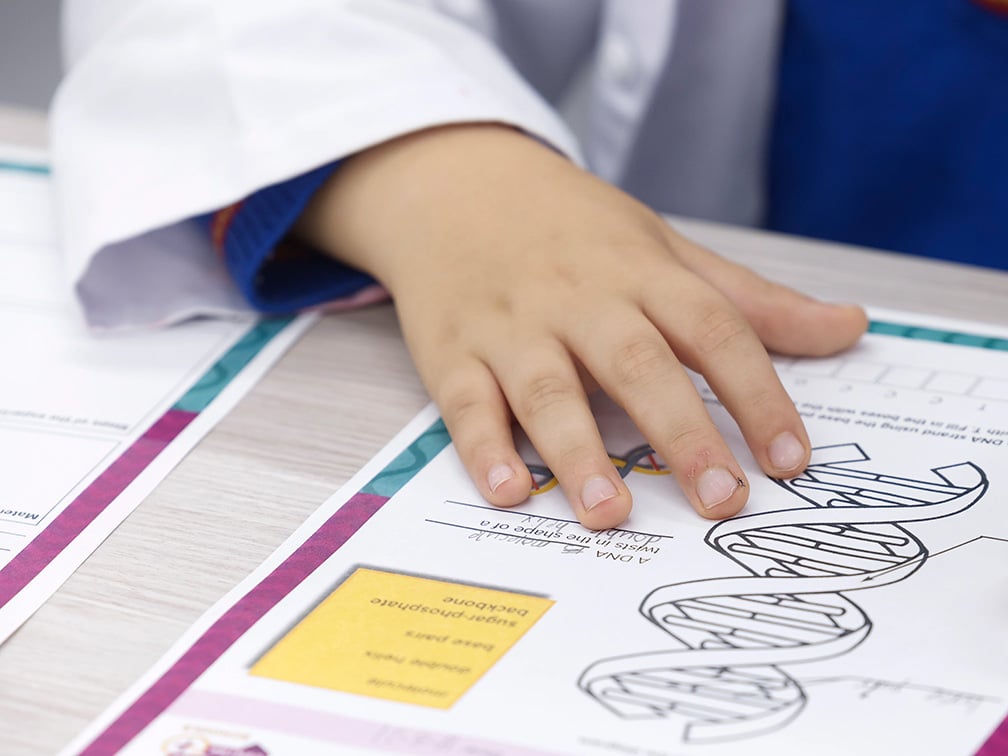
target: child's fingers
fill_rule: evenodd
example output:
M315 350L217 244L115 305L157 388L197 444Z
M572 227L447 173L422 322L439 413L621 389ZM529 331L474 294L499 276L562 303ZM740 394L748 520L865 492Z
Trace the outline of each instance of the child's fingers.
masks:
M769 356L757 335L744 317L715 291L699 281L693 281L687 289L678 291L673 298L653 287L646 295L645 309L682 361L702 375L736 422L756 460L767 474L779 478L792 476L804 469L810 454L810 444L800 415L780 382Z
M789 436L805 451L809 442L757 336L773 350L794 354L825 354L851 344L864 329L863 313L855 308L829 307L775 286L673 233L661 218L625 193L594 177L520 131L491 123L426 129L362 151L329 179L302 217L298 233L339 260L369 272L393 294L404 331L426 385L439 404L468 471L491 502L514 504L528 489L528 471L518 461L508 428L508 405L559 482L581 521L590 528L616 526L630 511L631 495L607 456L574 363L579 362L622 403L672 467L693 504L728 491L727 503L703 512L712 517L732 514L746 496L729 478L740 471L677 361L701 370L738 421L763 468L777 472L799 456ZM634 328L619 334L612 320L635 302ZM641 332L650 318L662 337ZM578 320L585 333L572 339Z
M821 302L786 286L770 281L750 270L682 237L668 228L669 239L678 259L734 303L770 351L788 355L821 356L832 354L852 346L867 329L867 319L863 309L856 305Z
M741 468L710 418L695 388L664 337L638 310L614 308L609 317L588 327L571 329L570 347L610 397L622 406L648 441L666 462L695 510L707 518L722 518L736 514L746 503L748 489Z
M514 506L527 498L531 489L531 479L527 468L515 449L512 435L510 414L503 396L494 378L485 365L474 358L452 360L441 377L435 391L436 402L462 463L486 500L497 506Z
M524 344L520 351L504 350L488 354L487 358L517 420L544 461L556 478L581 523L591 529L614 527L627 518L631 507L631 495L606 452L582 386L570 357L559 342L543 341L536 344Z

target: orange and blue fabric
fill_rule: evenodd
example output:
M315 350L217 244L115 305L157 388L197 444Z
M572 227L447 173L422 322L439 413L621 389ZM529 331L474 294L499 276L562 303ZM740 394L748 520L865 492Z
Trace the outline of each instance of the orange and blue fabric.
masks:
M283 314L309 309L351 297L376 283L367 275L317 251L288 239L289 231L314 194L338 166L338 162L325 165L301 175L259 190L240 201L198 219L209 234L214 247L223 258L230 275L252 307L264 313Z

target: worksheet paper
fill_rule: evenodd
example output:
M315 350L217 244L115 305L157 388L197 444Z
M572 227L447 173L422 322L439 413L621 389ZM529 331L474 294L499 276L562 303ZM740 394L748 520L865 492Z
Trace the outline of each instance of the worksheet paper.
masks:
M0 149L0 349L4 366L0 377L0 643L16 630L64 581L250 387L305 328L310 320L257 322L253 317L197 321L167 329L103 336L87 332L60 267L50 196L51 188L45 154Z
M423 412L253 575L206 615L148 675L67 751L77 753L251 754L374 753L503 756L558 754L669 756L673 754L1008 754L1008 496L1008 330L875 310L871 331L856 348L834 359L777 359L782 380L805 418L815 449L810 467L795 479L778 483L759 472L730 417L699 378L696 386L749 476L751 500L740 516L718 523L702 519L688 506L662 462L614 406L596 397L595 406L607 447L635 497L634 513L621 527L594 533L578 525L551 476L527 445L522 445L538 486L526 503L508 511L487 505L469 481L433 408Z

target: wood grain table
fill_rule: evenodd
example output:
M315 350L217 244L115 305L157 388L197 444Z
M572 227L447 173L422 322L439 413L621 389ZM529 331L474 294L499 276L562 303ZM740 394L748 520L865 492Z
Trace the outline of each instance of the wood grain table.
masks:
M61 748L155 662L200 614L249 573L315 509L377 451L428 401L404 347L391 306L385 305L324 317L154 491L42 608L0 650L0 753L10 756L49 754ZM681 220L675 222L682 232L772 278L826 299L972 319L1008 327L1008 274L794 238ZM39 143L42 120L0 108L0 139Z

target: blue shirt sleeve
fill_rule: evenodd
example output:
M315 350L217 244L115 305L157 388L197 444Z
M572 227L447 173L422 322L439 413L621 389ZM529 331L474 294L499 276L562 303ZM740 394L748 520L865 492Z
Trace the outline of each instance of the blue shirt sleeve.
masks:
M777 87L776 106L768 158L768 210L765 225L773 230L1008 270L1008 137L1008 17L987 1L942 0L913 4L856 0L834 4L817 0L790 0L786 5Z
M319 251L285 238L288 232L315 193L340 164L335 162L283 182L262 189L235 204L198 219L210 235L215 248L223 257L232 278L250 304L257 310L272 314L291 313L349 296L375 282L370 276L340 263Z

